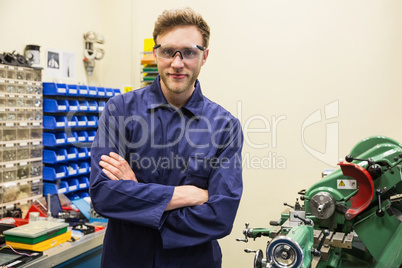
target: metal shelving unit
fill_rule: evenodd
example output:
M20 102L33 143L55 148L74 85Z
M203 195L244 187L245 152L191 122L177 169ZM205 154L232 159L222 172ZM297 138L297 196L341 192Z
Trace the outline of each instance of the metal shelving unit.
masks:
M25 67L20 67L0 64L0 218L3 217L6 210L11 209L18 205L23 205L29 203L42 196L42 130L42 103L43 105L41 74L41 69L37 69Z

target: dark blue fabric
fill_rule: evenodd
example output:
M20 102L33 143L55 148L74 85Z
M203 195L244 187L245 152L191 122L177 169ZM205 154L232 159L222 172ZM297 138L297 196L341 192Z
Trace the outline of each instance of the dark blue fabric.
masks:
M99 127L93 143L90 182L90 194L95 210L101 215L109 219L104 242L102 261L102 267L204 267L221 267L221 250L216 240L228 235L231 231L242 193L242 178L241 153L243 138L239 121L223 108L202 95L200 84L196 82L195 91L186 105L178 110L168 104L162 93L158 76L154 83L150 86L114 97L108 101L99 121ZM210 200L202 205L183 208L165 212L165 208L172 198L174 187L179 185L193 185L208 190ZM115 181L111 180L103 173L99 163L101 155L106 155L113 150L129 162L139 182L125 180Z

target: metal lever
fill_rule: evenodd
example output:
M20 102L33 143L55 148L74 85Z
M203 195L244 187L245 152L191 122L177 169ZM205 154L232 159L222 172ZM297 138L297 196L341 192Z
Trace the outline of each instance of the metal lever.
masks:
M248 236L247 235L249 227L249 223L246 222L245 225L246 228L245 229L243 232L243 233L245 237L245 239L237 238L236 241L241 242L246 242L247 244L248 240ZM248 251L247 253L249 253Z
M330 233L329 230L326 229L322 231L323 236L317 248L318 249L312 249L312 254L317 257L320 257L321 255L321 249L326 238Z
M372 158L364 159L359 159L354 157L350 155L347 155L345 158L346 161L350 163L355 160L360 161L367 161L369 165L370 166L375 164L375 163Z
M307 225L312 225L312 223L311 219L304 219L299 216L300 215L295 214L294 217L295 218L300 220L303 221L304 224Z
M384 193L379 189L377 189L376 192L377 197L378 201L378 210L376 211L376 215L379 217L383 217L385 214L383 210L382 211L381 202L382 204L381 199L381 195Z
M294 206L290 205L286 203L283 203L283 205L288 206L289 206L289 207L294 209Z

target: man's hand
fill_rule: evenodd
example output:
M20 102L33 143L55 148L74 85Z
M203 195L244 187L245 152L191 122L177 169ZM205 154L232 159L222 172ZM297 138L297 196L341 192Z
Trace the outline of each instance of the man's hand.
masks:
M165 211L167 211L179 208L193 206L201 205L208 201L209 198L208 191L197 187L192 185L182 185L180 186L176 186L174 190L173 196L166 208Z
M138 181L133 171L126 160L117 154L113 152L112 152L108 155L110 156L104 155L102 155L99 164L103 169L102 170L110 179L115 180L132 180L138 182Z

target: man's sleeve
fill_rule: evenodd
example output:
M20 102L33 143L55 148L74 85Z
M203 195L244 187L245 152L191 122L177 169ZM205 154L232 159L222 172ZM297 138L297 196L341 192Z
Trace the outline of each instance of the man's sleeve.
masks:
M122 95L109 100L99 120L99 126L91 150L90 196L95 210L101 215L107 218L113 218L156 229L159 229L163 221L164 212L173 195L174 187L150 183L150 184L139 183L129 180L122 180L116 181L109 179L102 169L99 164L101 155L108 155L111 151L123 156L127 150L127 123L124 114L125 109Z
M226 144L214 161L213 167L209 177L208 194L209 192L209 200L202 205L182 208L165 213L167 216L161 229L161 235L164 248L174 248L192 246L213 240L218 239L230 234L237 211L242 193L242 171L241 154L243 139L241 128L239 121L235 120L230 132L226 136Z

